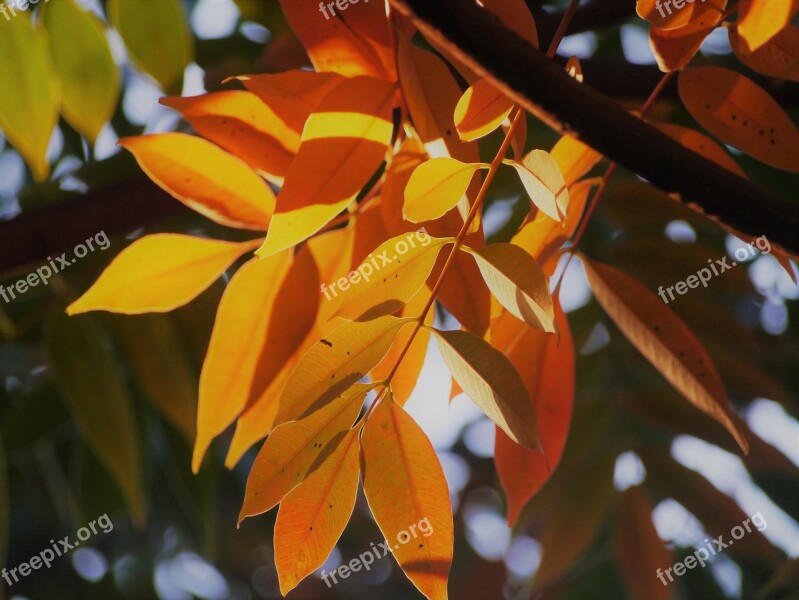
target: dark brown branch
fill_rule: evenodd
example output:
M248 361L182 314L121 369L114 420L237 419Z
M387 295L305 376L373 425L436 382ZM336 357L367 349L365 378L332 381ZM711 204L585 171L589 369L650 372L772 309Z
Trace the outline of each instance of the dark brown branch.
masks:
M389 0L393 6L412 18L424 35L443 45L471 68L491 80L524 108L557 131L572 133L604 155L667 192L680 194L685 203L741 232L753 236L767 235L770 242L799 257L799 208L770 191L737 176L686 148L629 113L612 100L568 76L560 66L503 26L496 18L473 2L460 0Z
M635 3L631 0L596 0L578 8L567 30L567 36L588 31L595 31L618 24L635 14ZM532 7L539 33L540 47L547 48L563 16L563 12L549 13Z

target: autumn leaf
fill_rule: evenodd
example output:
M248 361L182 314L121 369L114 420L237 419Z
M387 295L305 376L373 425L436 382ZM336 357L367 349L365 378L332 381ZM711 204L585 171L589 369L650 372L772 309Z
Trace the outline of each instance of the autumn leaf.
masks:
M510 526L515 525L524 506L546 483L561 459L570 425L575 393L575 352L568 321L560 306L555 312L559 337L528 328L509 313L504 313L491 323L491 344L506 356L522 378L536 413L544 453L522 447L515 443L498 427L496 432L494 452L494 460L501 485L507 497L507 518Z
M260 240L248 242L235 243L174 234L153 234L137 240L121 252L108 266L90 289L68 307L67 314L72 315L97 310L130 314L138 314L150 312L168 312L189 302L207 288L234 262L245 253L257 247Z
M405 201L403 212L404 219L415 224L439 218L456 206L466 192L475 173L480 169L489 166L484 164L467 164L451 158L442 157L428 160L417 167L412 174L405 191Z
M452 513L447 482L431 442L411 417L388 396L382 400L366 423L362 437L363 481L365 495L380 530L391 547L393 555L407 576L425 597L431 600L445 600L447 596L447 581L453 553L454 538ZM419 527L414 532L414 537L409 533L414 526Z
M784 28L790 25L791 20L799 9L799 0L771 0L765 1L741 0L740 4L737 30L750 53L756 51L773 38Z
M362 76L345 80L335 87L322 101L315 112L309 117L303 132L300 149L288 172L278 198L277 208L263 246L258 252L259 256L269 256L303 241L318 231L354 200L383 162L393 131L391 115L395 92L394 84L368 77Z
M275 207L275 195L269 187L245 162L203 139L180 133L165 133L152 135L124 138L119 143L134 155L142 169L163 189L195 211L223 225L254 230L266 230Z
M729 28L729 39L731 47L740 61L752 70L771 77L790 80L799 82L799 27L789 24L773 37L754 52L750 52L737 31L733 28Z
M648 289L625 274L610 266L590 261L584 258L583 262L590 285L596 299L627 338L646 359L691 403L726 427L744 452L748 452L748 443L742 434L728 405L726 391L709 355L688 327Z
M239 524L245 519L268 511L276 505L323 462L337 445L337 436L347 431L353 424L359 413L366 395L373 385L355 384L323 406L303 419L282 424L276 428L266 440L254 462L248 478L243 505L239 517Z
M329 334L312 345L303 356L289 379L280 402L276 423L282 423L302 417L326 403L364 377L385 355L401 327L415 319L384 316L368 322L344 322Z
M664 123L657 123L656 127L686 147L745 179L747 178L746 174L734 159L717 143L712 139L701 133L686 127L679 125Z
M472 141L481 138L496 130L509 115L514 105L513 101L508 98L501 92L487 79L481 79L467 89L457 104L455 111L455 124L462 141Z
M651 48L661 71L668 72L681 70L694 58L707 37L715 28L722 17L721 13L708 17L706 26L702 27L690 25L677 29L669 30L661 30L654 26L650 28L649 37Z
M334 548L352 514L355 504L360 472L360 447L359 438L361 427L355 427L339 439L335 438L330 442L336 446L312 473L283 499L279 508L274 532L275 564L279 578L281 594L285 596L302 580L323 564Z
M464 331L441 331L431 328L444 361L455 379L472 401L515 442L529 448L541 448L536 416L528 393L518 373L503 354L479 337Z
M696 120L712 134L727 144L734 146L761 161L777 168L799 173L799 155L792 150L799 147L799 131L786 113L767 92L745 77L733 71L719 67L696 67L682 71L679 80L679 94L686 108Z
M536 24L532 14L527 4L524 0L484 0L481 4L490 12L497 16L505 25L536 48L539 48L539 43Z
M428 278L443 246L455 242L454 238L433 238L425 234L407 234L389 239L371 253L349 278L341 278L332 289L332 294L337 294L337 289L341 291L341 307L336 315L353 320L370 320L382 315L394 313L412 298L420 289Z
M557 163L550 154L542 150L533 150L520 161L505 161L515 168L533 204L548 216L556 221L560 221L568 208L569 196L568 187Z
M655 27L662 30L675 30L690 25L694 25L698 27L705 27L709 25L711 20L716 19L723 12L728 0L708 0L704 2L690 2L679 0L683 6L679 8L664 0L636 0L636 10L639 16L648 21Z
M571 135L563 135L552 149L550 155L557 165L566 184L570 187L586 174L602 159L602 155Z
M553 302L548 287L547 277L533 257L521 248L512 244L497 243L489 245L477 252L463 245L462 250L471 254L474 258L490 290L505 308L515 316L532 327L549 332L555 332Z

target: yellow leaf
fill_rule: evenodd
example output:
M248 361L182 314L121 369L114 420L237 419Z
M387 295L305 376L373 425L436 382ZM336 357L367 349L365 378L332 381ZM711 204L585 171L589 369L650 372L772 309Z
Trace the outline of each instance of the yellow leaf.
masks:
M306 49L316 71L332 71L347 76L367 75L396 81L395 59L385 4L381 2L363 2L353 7L343 2L324 4L324 9L317 0L280 0L283 13Z
M160 102L180 112L198 133L238 157L273 183L280 186L300 145L300 131L295 131L286 125L276 113L252 93L241 91L226 91L185 98L162 98Z
M130 314L139 314L149 312L168 312L189 302L209 286L239 257L256 246L258 241L237 243L225 242L175 234L155 234L141 238L122 251L108 266L90 289L68 307L67 313L71 315L97 310Z
M613 267L582 258L590 286L597 300L623 333L643 356L687 399L698 408L725 426L746 454L749 445L737 425L728 405L724 386L709 355L688 327L656 296L641 284Z
M422 287L432 271L442 247L447 244L455 242L454 238L433 238L426 234L421 232L414 234L408 234L389 239L371 253L362 264L346 278L339 279L330 290L325 291L325 297L329 296L328 291L336 293L336 289L342 290L341 307L336 315L349 319L366 321L382 315L394 313L412 298Z
M496 130L509 115L514 105L513 101L496 88L486 79L481 79L466 90L456 106L455 113L455 123L459 134L462 140L471 141L481 138Z
M282 423L300 418L323 405L361 379L385 356L401 327L415 319L384 316L369 322L344 322L308 349L291 375L280 401L276 423Z
M569 196L568 187L557 163L550 154L542 150L533 150L520 161L508 161L516 170L531 200L536 207L554 220L559 221L568 208Z
M563 135L551 150L551 156L557 165L567 185L571 186L590 171L603 157L587 145L570 135Z
M0 109L0 125L6 138L18 150L38 182L46 180L49 174L49 166L46 156L49 141L58 120L57 107L59 100L46 41L41 30L34 28L30 15L26 10L19 13L8 21L3 20L0 38Z
M453 554L454 532L448 485L432 444L418 425L392 398L388 397L382 400L366 423L362 437L363 483L366 497L379 528L387 541L397 562L414 585L430 600L447 600L447 581Z
M745 0L741 0L737 26L739 34L750 52L754 52L776 36L784 28L790 25L791 20L799 9L799 0Z
M245 519L268 511L276 505L311 473L315 470L335 447L327 447L332 442L336 445L336 437L350 428L358 415L366 395L373 385L355 384L302 420L289 422L277 427L267 439L256 457L248 478L243 505L239 517L239 524Z
M226 289L220 304L200 380L198 430L193 461L193 471L198 472L202 458L212 439L224 431L243 410L263 393L302 343L315 321L319 298L317 294L318 274L311 255L306 251L299 253L293 264L287 251L264 260L252 259L236 272ZM290 311L292 319L285 319L285 311Z
M547 277L533 257L521 247L512 244L496 243L487 246L478 252L463 245L462 250L469 253L474 257L486 283L493 294L509 312L532 327L549 332L555 332L553 300L548 288Z
M714 162L720 166L738 175L743 178L747 178L746 174L733 158L717 143L712 139L705 135L689 128L678 125L663 123L656 123L656 127L686 147Z
M654 26L662 30L675 30L690 25L702 27L709 25L710 21L724 12L728 0L708 0L704 2L688 2L688 0L674 0L670 3L666 0L636 0L636 10L639 16L648 21Z
M362 76L344 80L332 90L308 119L302 137L301 147L287 174L277 204L277 208L264 245L257 253L261 256L268 256L305 240L318 231L354 200L383 162L393 132L392 109L395 93L395 85L378 79Z
M727 144L734 146L761 161L777 168L799 173L799 153L794 151L799 145L799 131L786 113L768 93L747 78L733 71L718 67L698 67L682 70L679 79L679 94L686 108L696 120L712 134Z
M135 415L127 386L119 370L119 358L110 354L108 341L92 315L69 318L59 314L51 328L48 347L49 360L56 382L62 386L64 399L86 442L119 486L137 524L143 524L145 517L145 497L142 485L141 453Z
M160 0L156 11L143 10L140 0L109 0L107 8L108 18L124 41L129 55L137 67L149 74L169 93L180 93L184 70L193 59L194 52L192 35L180 0Z
M754 52L750 52L741 38L740 34L733 29L729 27L729 39L731 47L740 61L751 69L767 76L782 79L788 79L799 82L799 27L789 24L773 37Z
M74 0L67 0L46 4L44 10L44 24L48 33L54 68L59 78L62 94L62 109L65 119L93 145L103 125L113 116L119 95L121 81L118 67L114 61L106 36L105 27L96 16L78 7Z
M430 329L436 338L441 355L456 381L474 403L514 441L526 447L541 449L535 412L530 398L518 373L505 356L481 338L464 331L441 331Z
M246 163L204 139L180 133L166 133L121 139L119 143L133 154L142 168L153 181L166 191L195 211L223 225L254 230L267 230L275 205L275 196L267 184Z
M285 596L303 579L323 564L334 548L352 514L355 504L360 472L360 427L356 427L344 435L315 471L284 498L279 507L274 534L275 562L280 584L281 594Z
M405 202L403 208L403 215L406 220L415 223L436 219L444 215L457 205L466 192L476 171L488 165L481 164L466 164L454 159L442 157L430 159L418 166L412 174L405 192Z

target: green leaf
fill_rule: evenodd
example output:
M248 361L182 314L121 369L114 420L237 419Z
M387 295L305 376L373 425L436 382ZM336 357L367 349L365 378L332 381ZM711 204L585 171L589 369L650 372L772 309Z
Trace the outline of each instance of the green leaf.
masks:
M183 74L186 67L193 59L194 49L190 29L180 0L160 0L156 3L144 5L140 0L109 0L107 10L110 20L122 37L131 58L138 68L148 73L170 94L177 94L181 93Z
M131 400L118 368L118 359L109 351L107 342L93 315L82 315L75 317L57 316L49 333L48 348L50 369L61 387L65 401L85 440L117 483L129 505L134 521L142 524L146 516L141 478L141 453Z
M102 127L112 116L118 100L120 89L120 75L106 38L104 25L97 17L78 7L74 0L62 0L47 4L44 10L44 24L49 36L53 65L60 80L63 116L73 127L93 144Z
M58 101L58 91L54 79L46 41L40 30L35 29L28 13L20 11L10 20L0 22L0 113L0 125L5 136L23 157L37 181L45 181L49 175L49 165L46 158L47 146L58 119L57 107Z

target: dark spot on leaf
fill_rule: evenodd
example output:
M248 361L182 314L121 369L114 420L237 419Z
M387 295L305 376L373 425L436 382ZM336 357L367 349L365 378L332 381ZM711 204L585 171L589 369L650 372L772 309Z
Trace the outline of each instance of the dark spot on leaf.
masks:
M321 339L320 342L325 345L329 347L332 347L333 345L331 342L325 339Z

